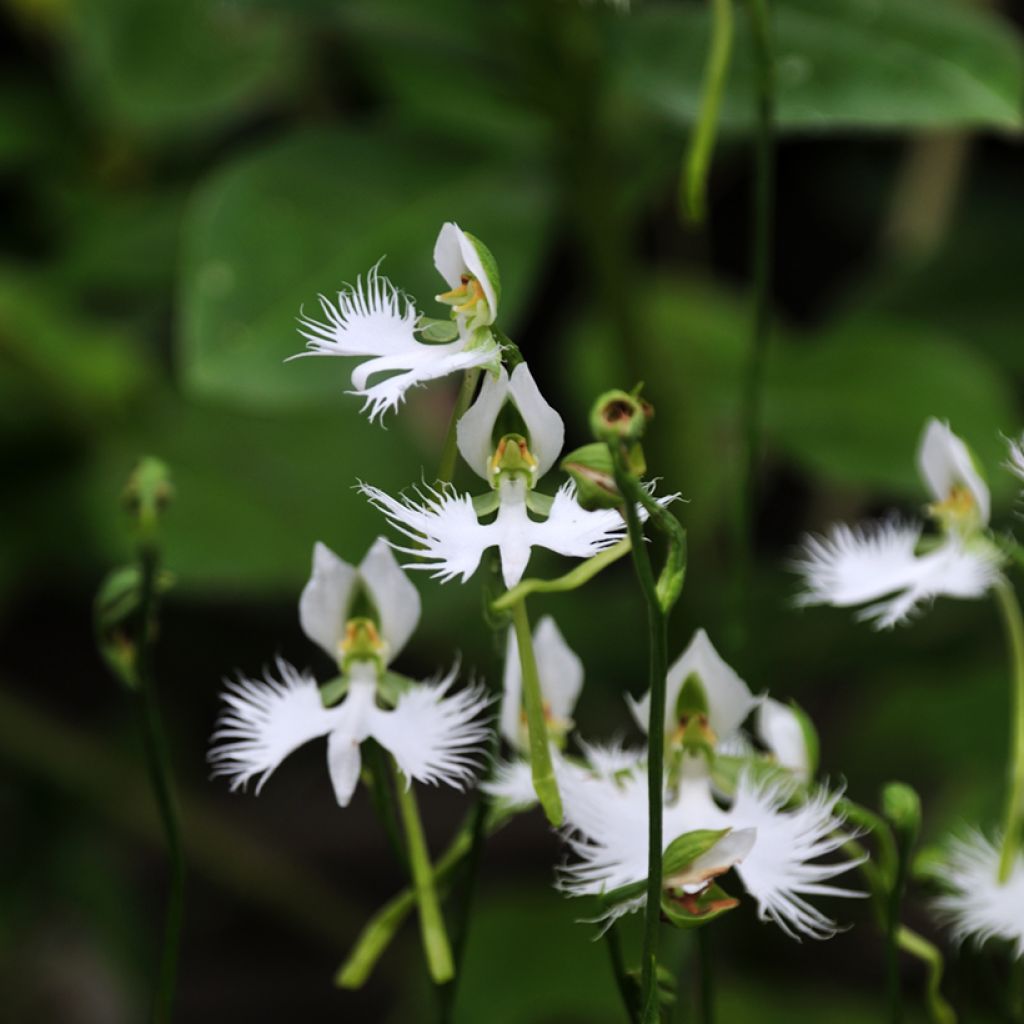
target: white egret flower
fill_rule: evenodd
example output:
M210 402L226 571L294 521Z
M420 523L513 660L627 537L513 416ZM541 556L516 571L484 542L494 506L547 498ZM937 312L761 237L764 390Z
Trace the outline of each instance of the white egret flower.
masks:
M374 486L360 484L360 490L414 546L395 549L422 558L404 568L426 570L446 582L458 576L465 582L476 570L486 549L498 547L505 586L512 587L522 579L533 546L540 546L569 557L587 558L616 543L626 532L623 517L615 510L588 511L578 504L572 482L563 483L553 498L535 492L536 482L553 466L561 450L564 434L562 419L542 397L525 363L518 364L510 376L503 367L495 374L488 374L475 401L456 426L459 451L470 467L490 484L491 492L477 499L448 485L418 489L417 498L395 499ZM495 427L510 405L518 416L525 433L505 433L495 439Z
M698 830L730 830L726 836L692 864L685 878L666 878L664 882L681 896L685 906L708 889L715 878L734 867L746 891L757 901L760 920L775 922L789 937L830 938L840 928L809 901L808 896L863 896L829 881L858 864L857 860L820 860L838 851L849 837L841 832L843 821L835 806L839 795L820 790L801 804L789 806L797 785L778 781L757 782L748 773L741 774L731 806L722 809L715 801L707 762L701 754L687 755L680 778L665 790L662 813L665 849L680 836ZM648 865L648 808L646 774L638 771L612 780L571 774L559 782L571 846L578 859L561 869L558 886L570 896L603 896L646 880ZM641 894L612 905L605 914L608 921L643 907L646 899Z
M436 297L451 308L452 322L430 320L418 312L412 300L393 285L375 266L362 278L339 292L336 304L320 295L323 322L304 314L299 317L300 333L306 338L308 350L290 358L313 355L371 357L352 370L352 394L362 397L371 422L398 407L411 387L474 367L498 367L501 348L490 328L497 314L501 286L494 261L486 246L453 223L446 223L439 233L434 252L435 266L452 290ZM389 374L372 385L369 378Z
M951 842L944 865L935 874L949 890L934 901L934 907L951 929L957 942L972 940L980 946L992 938L1004 940L1012 945L1015 958L1024 958L1024 855L1018 850L1009 877L1004 884L999 881L1000 849L979 832L973 831Z
M328 768L338 805L349 804L361 771L360 743L371 737L390 753L406 779L463 788L473 776L489 730L480 716L490 702L481 686L450 693L458 671L454 668L444 677L419 684L385 670L414 630L420 616L419 594L402 572L385 541L378 538L358 568L345 563L321 543L315 546L312 575L300 599L300 621L308 636L339 662L341 701L328 707L314 677L279 659L277 679L268 672L262 680L243 678L227 682L222 697L224 705L209 755L214 775L230 777L232 791L255 779L257 793L284 758L312 739L327 736Z
M982 597L999 578L1000 554L987 535L990 508L990 495L966 445L945 424L931 418L926 425L918 453L918 468L934 500L927 509L942 531L937 538L923 538L924 524L886 520L853 527L834 525L826 536L809 536L793 568L803 576L806 589L798 598L800 605L829 604L839 607L863 606L856 617L873 622L876 628L889 628L907 619L920 605L942 595L968 599Z

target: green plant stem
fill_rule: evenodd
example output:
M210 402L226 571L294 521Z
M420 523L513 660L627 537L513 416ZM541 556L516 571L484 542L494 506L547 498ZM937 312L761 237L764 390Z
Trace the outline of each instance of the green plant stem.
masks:
M906 926L900 926L897 935L899 948L924 963L927 969L926 1002L931 1020L935 1024L957 1024L957 1015L941 994L941 987L944 970L944 961L940 950L921 935Z
M715 1010L713 943L710 927L701 927L696 929L697 958L699 973L698 1018L699 1024L714 1024Z
M561 577L549 580L532 578L523 580L492 603L492 609L497 612L509 611L519 602L534 593L557 593L575 590L587 582L605 568L621 558L630 551L631 543L629 537L625 537L612 546L583 562Z
M1007 580L1001 579L993 589L1002 620L1013 671L1013 680L1011 704L1011 754L1009 762L1009 787L1005 816L1004 831L999 870L999 881L1004 884L1010 877L1021 841L1022 818L1024 818L1024 621L1015 591Z
M482 371L478 366L464 371L460 387L450 419L442 449L437 476L437 482L448 483L453 479L458 454L457 443L457 423L468 408L471 402Z
M775 159L774 126L774 72L768 13L765 0L745 0L752 29L756 75L757 118L756 122L753 257L753 280L754 298L750 342L745 369L741 413L745 455L745 473L736 520L736 544L737 556L736 591L737 621L742 636L746 631L746 602L752 558L754 524L758 498L761 461L761 431L764 369L770 334Z
M657 1024L660 1014L657 981L657 963L661 900L663 841L662 805L664 778L664 745L667 662L667 625L642 528L631 493L636 484L622 466L621 455L612 447L617 487L626 499L624 506L634 565L647 608L648 628L650 712L648 731L648 870L641 970L642 1012L641 1021L645 1024Z
M694 131L684 164L680 192L681 207L685 217L694 223L702 223L706 215L707 180L716 137L720 105L729 67L733 35L733 13L732 0L711 0L712 14L710 43L704 73L700 106Z
M524 600L520 599L511 607L512 621L516 636L522 675L522 686L529 738L529 748L533 785L545 814L552 825L556 827L562 825L563 813L561 800L553 768L538 671L529 620Z
M631 1024L635 1021L635 1015L630 980L627 973L623 956L620 934L617 925L613 922L606 929L603 937L609 954L609 958L618 991L628 1018Z
M395 788L407 842L411 872L419 914L422 938L430 975L435 984L442 984L454 977L454 967L446 929L434 883L434 872L432 867L415 796L412 788L396 766L394 774Z
M390 776L390 757L374 740L370 739L361 745L364 770L369 777L369 786L372 802L385 831L389 844L400 867L405 870L409 870L408 860L402 838L402 831L397 804L391 785Z
M170 759L156 696L154 674L154 656L159 558L155 544L147 543L140 547L140 604L139 613L140 635L137 675L138 685L135 695L151 785L166 842L171 874L166 910L163 943L152 1013L154 1024L165 1024L171 1020L175 991L184 908L185 856L177 806L173 788Z

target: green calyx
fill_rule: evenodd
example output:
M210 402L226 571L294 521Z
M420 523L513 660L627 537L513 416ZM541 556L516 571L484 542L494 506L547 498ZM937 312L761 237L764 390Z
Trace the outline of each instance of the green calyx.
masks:
M637 442L642 438L648 421L654 414L653 406L640 397L641 384L631 392L615 389L606 392L599 397L592 408L590 419L592 433L598 440L606 443L615 442Z
M594 442L576 449L565 456L560 463L562 470L569 474L576 484L578 502L587 510L618 508L622 506L623 500L615 481L612 456L604 442ZM647 470L640 444L632 444L627 452L627 464L631 473L637 477L642 477Z

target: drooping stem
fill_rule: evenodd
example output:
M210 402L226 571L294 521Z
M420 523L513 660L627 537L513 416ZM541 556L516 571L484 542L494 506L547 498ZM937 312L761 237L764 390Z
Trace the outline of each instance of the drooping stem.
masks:
M453 479L458 454L457 445L457 423L471 403L481 372L481 368L476 367L464 371L458 394L449 422L438 467L437 482L448 483Z
M714 1006L714 976L713 945L710 927L696 928L697 958L699 973L698 1000L698 1018L699 1024L714 1024L715 1017Z
M683 169L680 191L680 201L684 216L695 223L701 223L705 217L707 182L717 129L719 110L729 67L733 33L733 15L732 0L711 0L712 14L710 44L705 66L700 108Z
M185 857L176 799L173 789L170 759L155 691L154 656L159 555L156 542L140 545L140 600L139 613L140 635L137 671L138 686L135 694L150 780L167 847L171 874L166 910L162 953L153 1005L154 1024L170 1022L174 1000L184 906Z
M1000 858L999 879L1002 884L1009 879L1020 847L1022 824L1024 820L1024 621L1015 591L1007 579L1001 579L993 588L1006 636L1013 674L1011 705L1011 752L1009 762L1009 785L1004 825L1003 845Z
M434 874L415 796L411 786L396 766L394 771L396 791L407 843L411 873L418 907L422 940L431 977L435 984L442 984L454 977L454 969L448 937L435 886Z
M932 1024L957 1024L957 1017L955 1012L942 996L941 987L944 970L944 961L940 950L925 938L906 926L901 926L896 937L900 948L924 963L927 969L926 1001Z
M770 333L772 274L771 256L773 243L775 155L774 132L774 72L768 13L765 0L744 0L751 23L756 75L757 116L756 127L753 256L753 279L754 297L750 341L745 369L741 411L743 441L745 450L744 480L736 520L737 571L736 575L737 609L743 609L751 567L754 517L757 504L761 463L761 435L764 368ZM740 623L746 623L745 611L737 616Z
M520 599L511 608L513 626L515 630L521 667L523 699L526 713L532 778L535 791L549 822L556 827L562 825L563 813L561 799L553 768L538 671L529 620L524 600Z

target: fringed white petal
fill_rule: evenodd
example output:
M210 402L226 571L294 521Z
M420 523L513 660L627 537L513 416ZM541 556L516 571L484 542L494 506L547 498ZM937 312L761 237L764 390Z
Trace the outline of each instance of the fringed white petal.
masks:
M229 776L232 790L245 787L255 777L257 793L284 758L310 740L325 735L345 720L345 704L329 709L323 707L316 680L280 659L277 663L279 679L267 674L262 682L244 678L227 682L222 697L225 707L217 723L208 757L213 776Z
M982 524L987 524L990 516L990 491L975 465L972 455L963 440L953 433L948 424L932 418L926 424L919 446L917 456L919 472L935 501L942 502L948 498L955 487L963 487L969 492L977 508Z
M949 891L934 901L935 910L951 930L957 943L969 940L981 945L993 938L1004 940L1013 946L1015 958L1024 958L1024 854L1018 851L1009 877L1003 885L999 881L1000 849L998 836L996 843L989 842L980 832L972 831L952 842L948 850L943 873Z
M424 347L416 338L416 325L420 315L411 300L401 292L374 266L365 277L338 293L337 306L321 295L319 300L325 318L322 322L303 314L299 317L300 332L307 340L307 351L299 355L366 356L391 356L415 352Z
M628 748L621 742L600 744L579 740L578 745L585 761L594 774L607 778L614 778L622 773L635 771L645 763L646 749Z
M400 653L415 630L421 614L421 600L417 590L398 564L387 541L379 536L359 565L359 574L375 606L379 619L381 635L387 646L387 659L389 663Z
M1008 449L1008 459L1004 466L1020 479L1024 482L1024 439L1016 441L1011 439L1007 439Z
M588 558L613 545L624 536L626 527L622 517L616 510L584 510L576 500L576 487L571 481L567 481L556 492L548 517L543 522L531 523L531 537L532 543L569 557Z
M342 638L349 609L358 585L359 571L341 559L325 544L318 542L314 546L311 576L300 595L299 608L300 624L307 637L322 648L335 661L339 655L338 644Z
M521 758L502 760L496 766L491 778L480 786L481 790L493 799L502 803L511 808L527 809L537 803L537 797L533 785L530 761Z
M727 817L736 828L756 828L757 840L750 853L736 869L744 886L757 902L761 919L774 921L789 937L831 938L840 928L805 898L809 896L859 897L866 894L827 884L829 880L855 867L860 862L853 860L833 860L822 864L819 859L837 852L850 837L842 832L843 818L835 809L839 794L819 790L799 805L785 809L795 790L779 783L757 783L745 774L740 780L735 799Z
M748 686L730 666L721 658L703 629L698 629L686 649L668 670L666 685L667 728L671 731L675 725L673 719L677 701L684 684L689 676L696 674L703 685L708 702L710 725L719 737L727 737L737 729L757 703ZM646 732L650 716L650 695L648 691L638 701L627 695L627 701L639 726Z
M369 723L369 733L393 755L400 770L409 779L431 784L443 783L462 790L479 769L490 727L484 713L492 701L483 686L471 686L449 696L449 691L456 677L456 667L443 680L414 686L402 694L393 710L375 709Z

